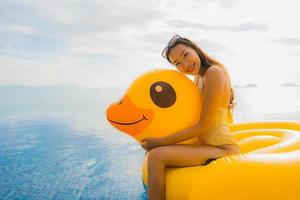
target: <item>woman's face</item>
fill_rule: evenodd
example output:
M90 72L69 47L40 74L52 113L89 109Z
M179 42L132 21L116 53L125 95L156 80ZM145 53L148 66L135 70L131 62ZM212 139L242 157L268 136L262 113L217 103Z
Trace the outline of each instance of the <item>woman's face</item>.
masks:
M171 48L171 49L169 53L169 59L172 63L172 64L176 66L178 70L189 75L197 75L200 69L201 65L201 61L197 53L194 49L183 44L178 44Z

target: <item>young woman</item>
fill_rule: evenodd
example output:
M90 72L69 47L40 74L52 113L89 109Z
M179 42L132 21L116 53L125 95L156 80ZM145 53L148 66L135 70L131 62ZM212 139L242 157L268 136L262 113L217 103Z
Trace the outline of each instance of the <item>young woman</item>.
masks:
M191 41L185 38L175 35L169 42L167 47L163 51L163 56L181 72L186 74L195 76L195 83L203 95L203 104L199 124L162 138L145 138L142 142L142 147L148 151L148 195L150 200L160 200L165 199L165 167L180 167L202 165L214 159L233 154L239 153L239 146L233 138L229 131L227 124L227 116L232 112L234 95L228 74L224 66L219 62L211 57ZM200 143L191 145L185 144L175 144L196 137Z

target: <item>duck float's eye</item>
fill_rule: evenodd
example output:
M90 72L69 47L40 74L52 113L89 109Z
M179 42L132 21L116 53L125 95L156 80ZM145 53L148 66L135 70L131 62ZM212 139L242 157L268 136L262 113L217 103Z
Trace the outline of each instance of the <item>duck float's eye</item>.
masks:
M153 102L158 106L164 108L172 106L175 103L176 99L176 93L173 87L169 84L161 81L153 83L150 89L150 94Z

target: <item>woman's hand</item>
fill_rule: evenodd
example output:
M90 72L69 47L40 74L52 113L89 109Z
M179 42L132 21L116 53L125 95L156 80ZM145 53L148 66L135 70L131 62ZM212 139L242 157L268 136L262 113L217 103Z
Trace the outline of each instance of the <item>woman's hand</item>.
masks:
M159 146L163 146L164 144L163 139L161 138L145 138L141 140L141 146L147 151L149 151L154 148Z

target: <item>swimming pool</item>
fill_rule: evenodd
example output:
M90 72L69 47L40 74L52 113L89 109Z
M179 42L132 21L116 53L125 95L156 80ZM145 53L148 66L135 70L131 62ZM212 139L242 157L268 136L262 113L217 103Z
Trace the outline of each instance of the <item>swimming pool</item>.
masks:
M26 88L21 91L9 91L10 94L6 94L7 99L3 98L6 107L1 106L0 131L0 199L119 199L144 199L140 168L144 153L140 146L130 138L106 126L105 118L101 114L106 104L96 91L84 91L73 90L73 92L53 91L30 89ZM86 93L94 93L87 97ZM2 90L1 95L5 96ZM8 96L12 99L10 102Z

